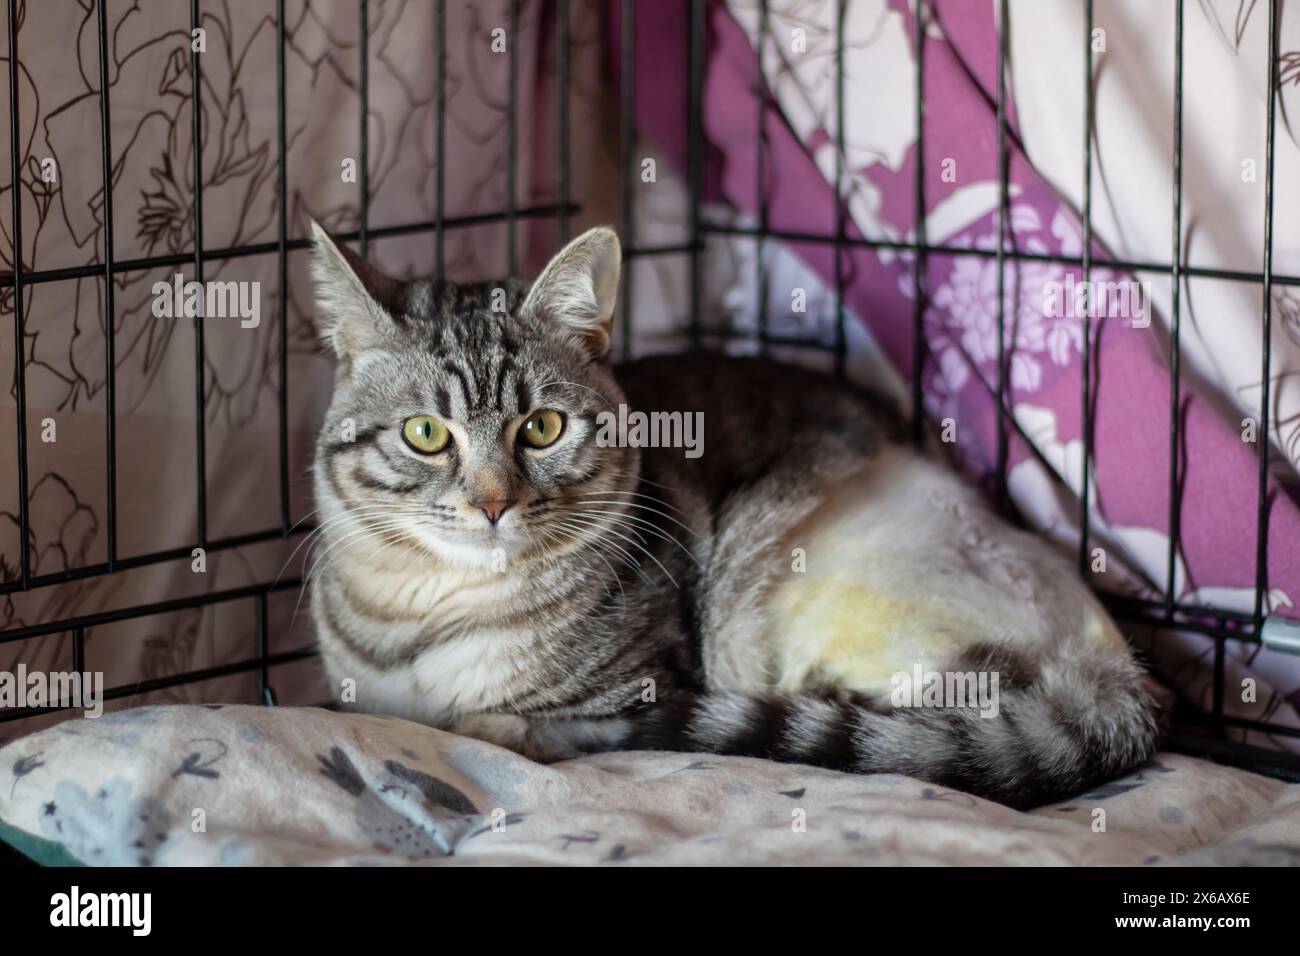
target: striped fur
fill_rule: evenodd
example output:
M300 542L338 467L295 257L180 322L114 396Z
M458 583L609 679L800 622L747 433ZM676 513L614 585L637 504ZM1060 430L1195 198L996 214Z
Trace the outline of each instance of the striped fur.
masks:
M309 570L313 615L328 676L345 704L460 730L547 760L608 747L650 747L759 756L871 773L904 773L1022 807L1063 796L1142 763L1152 752L1157 716L1140 669L1109 618L1063 559L1041 540L1006 526L954 474L905 446L899 415L879 398L813 373L764 361L697 354L612 366L607 357L619 262L614 233L594 229L562 251L531 287L515 280L469 285L400 283L384 276L318 231L313 265L321 337L339 356L335 392L320 435L314 469L319 531ZM605 447L596 440L598 415L622 406L705 415L703 457L687 458L679 448ZM994 717L960 705L902 706L891 696L891 682L915 669L997 676L1000 702ZM402 441L402 421L421 414L437 417L452 435L447 450L423 456ZM540 408L560 412L565 427L555 444L539 451L519 442L524 420ZM492 520L482 502L509 504Z
M1085 654L1063 654L1041 665L1025 684L1011 687L1001 697L1001 712L996 719L982 719L974 709L904 709L862 698L804 694L776 698L724 693L677 697L672 706L648 708L621 742L624 747L718 753L810 764L850 772L904 774L1022 808L1064 799L1145 762L1153 755L1158 713L1138 666L1120 656L1100 662Z

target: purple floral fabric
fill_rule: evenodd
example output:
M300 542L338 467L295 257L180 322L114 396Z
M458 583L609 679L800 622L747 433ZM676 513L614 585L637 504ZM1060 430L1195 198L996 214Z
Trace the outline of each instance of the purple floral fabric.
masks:
M1152 316L1147 327L1128 318L1094 318L1092 330L1094 446L1087 477L1090 496L1090 546L1106 551L1106 572L1092 571L1097 588L1160 598L1165 594L1170 504L1170 378L1165 316ZM1083 322L1073 315L1053 316L1044 301L1055 286L1083 280L1080 268L1043 261L1006 262L1004 278L1009 491L1026 518L1075 547L1083 481ZM989 5L937 1L925 43L924 191L930 243L973 251L997 248L997 206L956 225L943 214L963 190L982 185L996 197L998 152L996 109L998 30ZM1249 612L1255 589L1258 444L1243 440L1240 418L1184 376L1178 404L1181 427L1176 480L1183 499L1173 583L1174 598L1186 605ZM986 255L934 253L924 262L924 407L933 424L950 418L958 436L950 450L975 479L993 489L997 470L997 261ZM708 4L703 114L705 199L757 219L759 188L756 32L749 4ZM773 95L764 114L763 197L771 230L832 235L836 221L834 180L820 151L837 136L833 111L800 128L798 98ZM637 11L638 126L647 139L685 169L688 137L682 110L688 28L685 13ZM911 253L859 247L845 250L845 307L868 331L904 379L913 376L914 309ZM1007 108L1009 165L1008 248L1047 257L1078 257L1084 243L1081 216L1026 159L1014 101ZM855 212L846 224L847 236L906 240L915 236L915 134L901 163L846 161L846 202L859 187L876 190L869 222ZM1293 617L1300 594L1300 500L1295 487L1269 478L1265 609ZM1278 692L1248 715L1263 720L1300 704L1300 672L1294 661L1230 642L1229 677L1261 671ZM873 115L912 90L914 73L904 68L873 88L850 76L845 111ZM790 44L798 13L774 18L765 79L773 87L801 68ZM830 286L835 282L835 249L830 243L790 242L789 247ZM880 2L878 34L892 18L907 30L907 50L914 50L916 25L911 2ZM834 70L834 48L824 23L808 23L804 56L821 56L824 73ZM1136 277L1094 267L1090 278L1128 295ZM1210 642L1182 635L1183 662L1209 662ZM1204 667L1183 688L1210 700ZM814 100L815 83L799 90ZM1109 257L1098 241L1093 257Z

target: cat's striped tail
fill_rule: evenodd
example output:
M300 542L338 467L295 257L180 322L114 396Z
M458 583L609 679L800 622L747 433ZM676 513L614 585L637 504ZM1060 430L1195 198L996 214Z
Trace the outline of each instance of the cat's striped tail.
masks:
M903 774L1021 808L1062 800L1145 763L1154 753L1161 713L1137 664L1122 653L1097 654L1095 648L1080 654L1063 653L1032 668L999 666L996 652L986 653L984 665L999 670L996 716L983 716L977 708L895 707L855 697L808 695L766 697L729 693L665 697L641 710L621 748L671 750L760 757L855 772Z

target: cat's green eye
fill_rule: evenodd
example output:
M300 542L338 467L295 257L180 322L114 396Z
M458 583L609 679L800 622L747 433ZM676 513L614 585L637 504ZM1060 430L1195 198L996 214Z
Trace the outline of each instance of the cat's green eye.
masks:
M525 445L535 448L544 448L553 444L560 436L564 428L564 418L559 412L549 409L541 409L530 414L521 427L519 433L519 440Z
M430 416L417 416L407 419L403 424L402 431L403 437L409 447L422 454L433 454L444 450L450 443L451 435L446 426L439 420Z

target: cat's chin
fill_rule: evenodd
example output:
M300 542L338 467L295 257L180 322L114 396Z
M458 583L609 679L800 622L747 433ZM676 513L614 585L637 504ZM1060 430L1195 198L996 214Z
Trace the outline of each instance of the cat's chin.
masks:
M417 539L422 546L440 560L452 565L471 570L488 570L505 573L511 562L531 551L531 544L526 538L507 533L485 533L475 538L468 537L464 540L453 540L428 533L416 533Z

